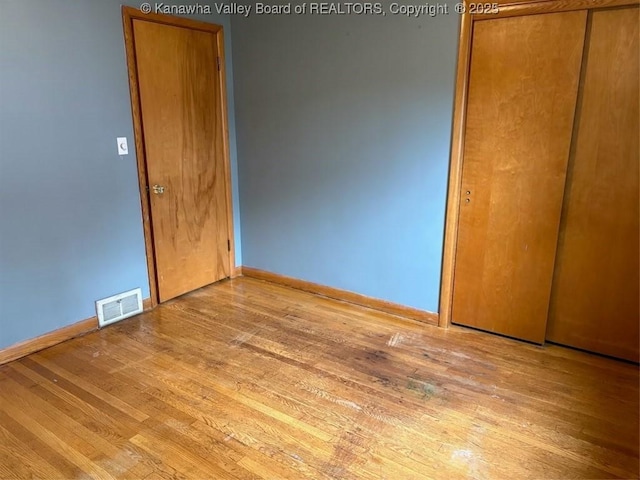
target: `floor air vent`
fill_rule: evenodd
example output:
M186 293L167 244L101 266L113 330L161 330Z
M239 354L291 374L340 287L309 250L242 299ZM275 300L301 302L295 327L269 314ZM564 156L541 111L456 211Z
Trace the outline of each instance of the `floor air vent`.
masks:
M96 301L96 309L100 328L142 312L143 310L141 289L137 288L129 291Z

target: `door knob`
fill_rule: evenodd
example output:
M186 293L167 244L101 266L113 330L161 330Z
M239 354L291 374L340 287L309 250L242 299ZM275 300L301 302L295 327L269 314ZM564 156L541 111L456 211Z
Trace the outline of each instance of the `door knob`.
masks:
M154 194L163 194L166 187L159 185L155 184L157 185L153 185L152 189Z

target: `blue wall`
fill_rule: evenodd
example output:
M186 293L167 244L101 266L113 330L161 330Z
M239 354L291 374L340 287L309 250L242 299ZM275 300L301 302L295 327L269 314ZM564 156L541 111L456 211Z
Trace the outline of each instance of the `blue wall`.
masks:
M225 26L237 265L243 264L432 311L437 311L458 23L456 14L416 18L393 16L253 16L249 18L207 15L199 19ZM0 349L95 315L94 300L138 286L149 295L134 152L122 158L115 153L115 136L127 136L133 148L133 136L119 0L1 0L0 5L0 323ZM235 111L237 118L239 168L236 161ZM242 246L239 212L242 206Z
M127 73L123 39L120 0L1 0L0 5L0 348L31 338L95 315L94 301L134 287L142 287L144 296L149 295L137 178ZM201 20L225 26L232 166L234 181L237 265L241 263L238 209L231 44L229 18L206 14ZM116 152L116 136L128 136L131 154L120 159Z
M246 265L431 311L438 310L439 290L459 16L452 14L433 17L410 18L390 15L382 16L256 16L233 18L234 71L244 265Z

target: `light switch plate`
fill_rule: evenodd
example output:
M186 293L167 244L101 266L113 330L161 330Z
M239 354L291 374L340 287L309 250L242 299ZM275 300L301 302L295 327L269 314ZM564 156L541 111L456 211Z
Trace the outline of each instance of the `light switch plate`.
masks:
M117 137L117 141L118 153L120 155L126 155L128 154L128 150L127 139L126 137Z

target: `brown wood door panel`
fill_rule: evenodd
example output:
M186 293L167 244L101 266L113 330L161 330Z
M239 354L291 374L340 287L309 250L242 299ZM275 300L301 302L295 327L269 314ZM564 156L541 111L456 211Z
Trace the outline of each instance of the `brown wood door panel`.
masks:
M639 113L639 14L638 7L612 10L595 11L592 15L586 67L577 118L576 131L570 164L551 301L547 340L635 361L639 360L640 287L639 274L639 164L640 160L639 139L640 134Z
M452 322L540 343L544 340L564 186L578 86L587 15L586 11L579 11L480 21L474 23L467 108L458 238L454 276Z
M148 182L150 189L151 221L160 301L164 301L229 276L228 229L225 168L220 83L217 70L217 54L216 35L211 32L134 19L133 29ZM156 194L153 189L154 184L164 187L164 193Z

